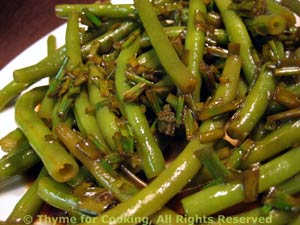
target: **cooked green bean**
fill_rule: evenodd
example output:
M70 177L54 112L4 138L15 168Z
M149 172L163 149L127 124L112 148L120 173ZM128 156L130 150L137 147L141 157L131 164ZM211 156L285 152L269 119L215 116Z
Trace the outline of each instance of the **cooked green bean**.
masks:
M270 14L272 15L261 15L252 19L246 19L245 22L246 26L253 32L254 35L260 34L258 35L265 35L269 34L274 35L278 35L282 33L287 27L287 23L284 17L280 15L274 15Z
M235 181L224 184L216 185L189 196L183 199L182 202L185 212L189 216L200 216L205 215L207 216L233 205L238 203L244 200L245 196L244 197L243 187L241 183ZM293 149L282 155L261 166L260 166L259 189L259 193L260 193L268 189L268 188L278 184L288 179L296 174L300 172L300 164L297 165L297 161L300 154L299 147ZM205 204L209 201L209 205Z
M143 167L147 177L152 178L156 176L164 170L165 164L163 156L160 149L153 136L150 129L145 116L141 110L140 106L134 103L125 103L123 93L131 87L127 84L125 75L127 67L127 63L129 59L133 57L139 49L139 39L138 39L127 49L122 50L119 57L117 61L117 66L115 78L116 87L116 91L117 97L121 105L121 109L132 128L136 137L137 143L137 147L140 152L141 156L143 160Z
M288 23L288 26L292 26L296 23L296 19L294 14L291 11L280 4L279 5L276 1L270 0L266 0L267 10L271 13L277 14L282 16L285 17Z
M100 161L96 160L93 161L77 149L78 138L71 130L64 125L62 123L56 130L60 139L64 142L75 156L79 158L82 162L89 170L93 175L98 182L109 190L121 201L125 201L131 198L136 194L137 194L139 190L120 175L115 173L111 174L102 166ZM166 224L163 222L159 221L158 216L161 217L166 215L170 216L170 215L176 218L176 214L172 211L166 208L156 213L152 219L158 222L155 224ZM178 223L181 224L186 224L184 223Z
M21 174L40 162L40 159L32 148L26 148L26 149L9 154L4 156L0 161L0 182L1 182L5 181L14 176L17 175Z
M81 141L77 135L73 132L65 124L61 123L56 129L57 134L59 138L77 158L84 164L99 183L104 187L111 191L115 195L118 200L124 201L130 198L133 194L137 192L137 188L130 183L121 176L117 174L111 175L101 163L101 159L94 160L90 158L83 152L77 147L79 142Z
M63 122L69 126L70 128L72 125L72 120L73 120L72 116L69 115L65 118L63 118L59 117L58 112L59 108L61 104L61 102L56 102L51 113L51 125L50 125L53 135L55 135L55 132L53 132L58 125Z
M220 83L216 89L211 101L211 104L230 103L236 98L238 88L241 66L241 59L238 54L238 49L240 48L233 43L229 44L230 52L227 58L222 72L222 76L220 78ZM200 127L200 137L207 137L201 141L206 140L209 134L209 141L217 140L225 135L220 132L220 129L223 129L225 122L225 118L213 118L204 121ZM214 130L219 131L217 136L215 132L214 132Z
M96 119L94 115L88 112L87 113L88 108L92 108L89 102L88 96L85 90L82 90L76 98L74 104L74 111L77 123L78 123L80 129L82 127L81 132L83 133L88 137L90 136L94 138L100 148L100 150L107 154L111 151L97 125Z
M66 47L62 46L53 53L34 65L20 69L14 71L13 76L14 76L14 80L18 83L24 82L25 83L38 81L42 78L50 76L56 74L62 63L66 53ZM117 29L110 31L106 31L112 26L106 27L106 25L100 33L101 35L97 38L87 43L82 46L82 53L84 58L88 55L89 51L94 44L97 43L101 44L101 49L106 49L112 45L112 41L118 41L121 39L134 29L136 28L137 24L133 22L129 21L124 21Z
M47 39L47 54L48 56L54 53L55 53L55 52L57 48L56 37L53 35L49 35Z
M245 138L251 131L264 113L270 100L269 94L275 89L275 82L272 71L265 65L264 65L256 82L253 88L247 96L242 108L236 112L230 121L228 126L227 131L230 137L237 139L244 140Z
M192 74L196 77L197 83L195 88L193 94L195 101L200 101L201 83L201 75L199 69L201 59L202 60L203 56L205 41L205 30L204 26L206 13L206 8L205 4L201 1L195 0L191 0L189 4L189 18L187 27L187 31L185 43L185 49L187 52L188 63L187 65Z
M238 87L241 68L241 64L242 64L241 58L239 55L239 45L238 45L234 43L230 43L228 47L229 49L229 54L225 62L224 69L223 67L222 75L220 78L220 83L217 88L213 98L211 102L217 101L215 102L220 101L224 103L232 102L236 97Z
M250 222L245 224L256 224L256 220L260 218L265 218L265 220L266 221L259 223L262 224L270 224L271 221L273 225L274 224L286 224L287 221L297 221L296 219L294 220L294 215L291 214L286 212L273 209L269 212L264 212L266 211L263 207L259 207L252 210L235 215L231 215L229 219L231 221L232 218L241 217L247 218ZM294 194L300 191L300 186L299 179L300 177L298 173L296 176L276 186L276 190L278 190L284 193L289 194ZM219 225L226 225L233 224L230 222L225 222L221 221L223 219L221 219L220 222L214 222L210 224ZM224 218L224 221L226 221L226 218ZM266 219L267 217L268 219L267 221Z
M264 138L256 142L255 145L250 147L251 149L249 154L246 158L242 163L242 166L248 166L253 163L263 161L277 154L278 153L291 147L298 143L300 136L300 132L298 131L300 128L300 123L297 119L297 121L284 124L280 127L264 137Z
M94 179L93 177L85 166L81 166L81 168L79 170L78 174L73 178L67 182L68 185L74 188L79 186L80 185L84 182L87 182Z
M98 214L101 210L107 208L98 201L97 207L93 207L92 209L84 208L86 206L83 199L78 198L72 194L72 189L65 184L57 182L48 176L39 179L37 191L38 195L42 200L55 207L64 210L68 212L73 212L73 211L85 214L88 216L94 216Z
M42 87L31 90L18 99L15 109L15 114L16 120L20 128L28 139L31 145L43 162L49 174L56 180L62 182L67 181L76 175L78 171L78 166L74 159L69 155L61 144L57 141L52 138L52 133L45 125L34 110L34 108L42 99L46 91L45 87ZM47 137L51 139L47 141Z
M24 146L24 147L28 145L28 142L25 136L22 131L18 128L16 128L16 129L10 132L6 135L0 139L0 145L3 151L10 152L15 151L13 150L19 149L20 146Z
M95 15L99 17L118 18L131 18L135 17L136 13L136 11L133 5L127 4L113 5L109 4L105 4L97 3L97 2L93 4L64 4L56 5L55 8L55 12L58 17L66 18L70 16L68 15L73 12L78 12L78 13L82 11L82 9L87 9L93 13Z
M276 189L287 194L293 195L294 194L298 193L300 190L300 174L298 174L296 175L290 179L282 183L277 186L276 185Z
M12 81L0 90L0 111L1 111L14 99L18 96L19 96L21 92L25 90L26 88L30 86L31 83L20 82Z
M67 69L70 71L76 67L82 62L81 55L81 49L79 33L79 14L74 12L73 12L69 14L67 25L66 34L66 57L69 59L67 65Z
M262 207L258 207L253 209L246 212L240 213L235 215L231 215L227 217L223 216L219 217L218 221L210 223L210 224L215 225L233 225L238 223L242 223L246 225L266 224L279 225L284 225L289 221L293 219L293 216L289 213L277 210L274 209L269 212L265 212L264 208Z
M195 152L199 149L200 142L196 139L188 144L180 155L173 161L171 165L167 168L155 179L146 187L140 191L128 200L120 204L114 208L106 212L99 217L96 217L95 224L115 224L114 221L109 222L102 218L109 217L114 218L115 220L124 218L128 217L135 218L142 218L149 216L153 214L161 208L167 202L183 187L184 187L200 168L201 164L200 160L195 156ZM134 224L134 222L130 222L127 224Z
M42 78L54 75L58 70L62 63L65 56L65 46L61 47L56 52L48 56L39 62L31 66L16 70L15 70L13 74L15 82L20 83L25 83L34 82L39 80Z
M113 137L118 131L119 133L118 121L117 116L110 110L109 106L105 105L101 107L96 108L96 117L97 123L104 137L111 149L116 150L117 150L117 148ZM89 99L92 105L94 106L99 103L106 100L106 98L102 96L101 95L97 86L93 83L92 79L103 79L103 76L95 65L90 65L89 79L88 86Z
M171 26L167 27L163 27L163 29L166 34L169 38L174 38L179 36L180 35L185 33L186 31L186 27L184 26ZM149 37L146 32L144 32L141 37L140 42L141 48L145 48L151 46L150 38Z
M185 66L183 65L174 49L171 45L169 41L162 28L151 3L147 0L135 0L135 6L142 21L147 33L149 36L154 49L155 49L157 55L160 60L162 65L173 80L176 85L182 92L189 93L193 91L197 82L197 81ZM178 65L175 68L174 65Z
M256 65L251 52L253 47L253 45L250 38L246 28L241 19L234 11L228 9L228 5L230 4L231 0L216 0L215 2L217 6L221 13L229 38L230 42L240 43L240 56L242 60L242 65L245 77L248 83L251 83L255 79L255 75L257 71Z
M40 209L41 206L43 202L41 198L39 197L37 193L38 189L38 184L40 180L41 179L46 176L47 176L47 171L43 168L42 168L37 178L22 197L15 206L13 210L7 219L7 223L8 222L14 223L13 222L19 223L23 223L24 217L29 216L30 215L33 219Z
M116 28L112 29L114 30L110 30L102 35L96 38L90 42L82 46L82 53L84 57L88 56L89 55L92 48L92 47L97 46L98 48L98 52L102 53L108 50L112 47L113 43L121 40L125 37L131 32L136 29L138 25L136 22L130 21L125 21L121 23L117 22L115 25Z

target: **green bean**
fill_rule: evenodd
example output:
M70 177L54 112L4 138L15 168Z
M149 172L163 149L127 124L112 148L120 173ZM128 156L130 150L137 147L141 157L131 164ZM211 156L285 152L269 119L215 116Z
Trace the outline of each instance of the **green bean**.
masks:
M102 204L98 203L98 209L88 209L84 208L85 204L84 203L81 199L77 197L72 194L72 189L67 186L67 185L63 183L59 183L49 177L43 177L39 180L38 185L37 192L39 197L44 201L53 206L59 209L64 210L68 212L73 212L73 211L85 214L87 214L87 216L94 216L98 214L98 211L102 208L100 207L105 208Z
M137 59L139 64L146 67L150 68L155 69L159 68L160 64L159 59L158 59L154 49L152 49L148 51L140 55L139 55Z
M0 90L0 111L1 111L13 100L18 96L19 96L21 92L31 85L31 83L21 83L14 81L12 81Z
M245 24L253 33L255 35L259 34L260 35L268 35L266 34L274 35L278 35L282 33L287 27L287 22L283 16L274 14L276 15L270 14L272 15L261 15L254 18L248 19L245 20Z
M52 113L54 109L55 103L55 99L48 96L49 91L47 91L47 92L41 103L40 107L40 111L39 109L38 113L40 117L48 127L51 127L52 125Z
M187 32L185 42L185 49L187 53L188 62L187 67L196 78L197 79L197 83L195 88L193 94L195 101L200 101L201 83L201 75L199 69L201 59L202 60L203 56L205 41L205 32L204 27L206 12L206 8L205 4L201 1L195 0L191 0L189 3L189 18L187 28Z
M237 97L239 99L244 99L246 96L248 92L248 86L246 82L243 78L244 77L240 77L238 86Z
M3 157L0 161L0 182L1 182L5 181L14 176L17 175L21 174L40 162L40 159L32 148L26 148L26 149L8 154Z
M78 151L77 146L78 141L78 137L70 130L65 125L61 124L56 130L60 139L64 142L75 156L79 158L86 167L93 175L98 182L113 193L120 201L125 201L131 198L136 194L139 190L125 179L119 174L114 173L112 174L104 168L98 160L92 160L87 157L82 152ZM166 208L156 213L152 219L158 223L154 224L166 224L163 222L159 221L159 218L168 215L170 215L174 218L177 214L170 210ZM181 224L186 224L184 223L178 223Z
M86 8L83 8L81 12L83 13L89 22L87 22L92 24L89 26L94 27L92 26L100 27L102 25L102 21L93 13Z
M167 72L172 78L177 87L184 93L189 93L193 91L197 82L194 76L190 72L183 64L179 58L176 52L169 41L162 28L151 3L147 0L135 0L135 6L141 19L144 26L158 57L160 60L162 65ZM178 65L175 68L174 65Z
M261 122L257 124L250 135L250 138L255 141L258 141L265 137L269 132L270 131L265 128L265 123L263 122Z
M222 76L220 78L220 83L217 88L213 96L212 100L212 104L218 104L219 102L224 103L231 103L236 97L238 88L240 71L241 69L241 59L237 53L239 48L233 43L229 44L230 52L225 62L224 68L222 72ZM210 119L203 122L200 127L200 135L205 138L201 140L207 140L212 141L217 139L214 138L220 138L223 133L217 132L217 134L213 130L217 131L222 128L223 129L225 122L225 118L218 118L216 119ZM209 134L209 140L207 138Z
M123 95L125 91L129 89L130 87L126 81L127 79L125 75L127 67L127 63L130 58L134 57L134 55L139 49L139 38L127 49L123 49L120 54L117 61L117 67L115 76L116 92L117 98L121 105L121 110L131 126L134 132L137 142L137 147L140 152L141 156L143 160L143 167L147 177L152 178L156 176L164 169L165 165L163 156L152 134L150 129L146 118L140 107L135 103L125 103Z
M204 130L205 131L201 131L199 135L199 140L200 138L201 143L209 143L217 140L223 137L224 137L225 133L223 127L224 124L223 119L221 119L216 121L212 121L201 123L204 125L200 127L200 130ZM211 130L208 130L209 129Z
M50 85L40 105L40 109L39 109L38 113L40 117L48 127L51 127L52 123L52 113L54 108L55 102L55 100L53 96L58 91L58 87L59 85L62 81L62 76L64 75L65 71L65 66L67 62L68 58L65 58L55 77L54 78L50 77L49 81ZM55 51L54 51L49 54L48 52L48 56L55 53Z
M116 5L97 3L97 2L93 4L64 4L56 5L55 8L55 12L58 17L64 18L69 17L70 12L80 12L84 9L87 9L95 15L99 17L118 18L131 18L135 17L136 13L136 11L133 5L129 4L124 4Z
M47 54L48 56L55 53L56 49L57 49L56 44L57 46L56 41L56 37L53 35L49 35L47 39Z
M300 190L300 175L299 173L295 175L295 176L288 180L282 183L277 186L276 185L276 189L284 193L288 194L293 195L299 192Z
M101 185L112 192L117 199L124 201L128 199L135 193L139 190L122 177L117 174L112 175L101 163L101 159L94 160L90 158L83 152L78 149L78 143L81 141L75 133L71 130L66 125L62 123L56 128L56 132L59 138L67 147L84 165Z
M214 27L219 28L222 26L222 18L220 14L221 13L219 13L215 11L209 11L208 13L207 11L206 18L207 24L213 25Z
M80 86L74 86L72 83L67 91L57 103L58 103L57 114L57 116L63 120L65 120L70 114L71 108L74 103L74 102L76 95L80 93ZM73 82L72 80L71 82Z
M183 187L184 187L200 168L201 164L200 160L195 156L195 152L200 148L200 144L198 138L190 142L176 159L172 163L168 168L167 168L155 179L146 187L141 190L131 198L112 209L106 212L99 217L96 217L95 224L99 225L102 224L114 224L102 219L109 217L116 219L128 218L142 218L151 215L157 211L177 193ZM132 222L128 222L128 224L135 224Z
M205 215L207 216L233 205L238 203L244 200L245 198L242 184L233 180L232 182L227 183L210 187L187 197L182 200L182 202L185 212L189 216L200 216ZM278 184L288 179L296 174L300 172L300 164L297 165L297 161L300 154L300 148L297 147L261 166L260 165L259 186L259 193L260 193L268 189L268 188ZM209 205L205 204L209 201Z
M3 151L10 152L15 151L13 150L19 149L20 146L28 146L27 142L28 143L26 138L22 131L18 128L16 128L16 129L10 132L6 135L0 139L0 145Z
M226 46L228 44L229 40L228 41L228 36L227 32L223 29L214 29L214 35L216 39L216 42L221 46Z
M228 47L230 52L225 62L224 68L222 74L220 78L220 83L217 88L213 98L212 101L220 101L223 103L227 103L231 102L235 99L238 87L239 80L239 76L241 69L241 63L242 65L241 59L239 55L239 46L234 43L230 43Z
M167 27L163 27L163 29L166 34L169 38L174 38L179 36L180 35L185 33L186 29L186 27L184 26L171 26ZM145 48L151 46L151 42L149 37L146 32L144 32L141 37L140 42L141 48Z
M293 146L299 142L300 134L299 130L300 128L300 121L297 121L284 124L280 127L269 134L262 139L256 142L255 145L250 147L251 149L249 154L246 158L242 163L242 166L245 167L255 162L260 162L270 158L280 152L289 148Z
M42 78L54 75L57 72L61 65L65 56L65 46L64 46L56 50L55 53L54 53L35 64L31 66L16 70L13 73L14 78L15 82L20 83L25 83L34 82L39 80Z
M116 115L110 110L109 106L105 105L101 107L96 108L96 117L97 123L107 143L111 149L117 151L117 147L115 143L114 138L115 134L119 132L118 119ZM90 65L89 67L90 71L89 74L88 91L89 99L92 105L94 105L94 106L99 103L106 100L106 98L102 96L101 95L98 88L93 82L92 80L96 78L99 80L99 79L103 79L103 75L101 73L95 65Z
M255 77L257 67L254 60L251 52L253 47L252 43L246 28L241 19L234 11L228 9L228 5L232 2L229 0L216 0L215 2L217 6L221 13L229 38L230 42L240 43L240 56L242 60L242 65L244 74L246 79L249 84L252 82Z
M79 33L79 14L75 12L73 12L69 14L67 25L66 34L66 57L69 59L67 65L67 69L70 71L81 64L82 63L81 54L81 49Z
M295 16L290 10L279 4L275 1L271 0L266 0L267 10L271 13L280 15L286 18L288 25L288 26L292 26L296 23L296 19Z
M278 225L287 223L287 221L294 221L293 218L294 216L287 212L272 209L270 212L265 212L264 208L263 207L259 207L252 210L234 215L228 217L231 217L228 221L231 221L232 218L236 218L237 219L236 217L242 218L243 217L248 219L250 223L244 223L247 224L258 224L254 221L257 220L261 217L265 219L265 222L258 223L261 224L270 224L271 221L273 225L274 224L278 224ZM300 189L299 180L300 177L298 173L296 176L276 186L276 190L278 190L281 192L288 194L294 194L300 191L299 187ZM226 220L227 219L222 217L221 219L219 217L218 222L214 222L210 224L218 225L222 225L220 224L226 225L233 224L230 222L226 222L220 221L222 220L226 221Z
M201 151L196 152L196 155L200 158L202 163L207 169L213 178L213 179L217 180L218 179L227 180L227 179L232 177L232 176L231 172L227 169L219 158L217 154L212 147L208 147L210 148L206 148L199 150Z
M81 131L83 133L88 137L90 136L94 138L100 148L100 150L107 154L111 151L97 125L97 122L95 116L87 111L91 106L89 102L88 96L85 90L81 90L81 91L76 98L74 104L74 111L77 123L79 124L79 128L82 128Z
M63 118L59 117L58 112L61 102L56 102L53 108L52 112L50 112L51 114L51 124L50 126L53 134L55 137L55 132L53 132L58 125L63 122L69 126L70 128L72 125L73 118L70 114L65 118Z
M117 42L121 40L127 35L138 27L138 23L131 21L125 21L121 23L116 23L117 27L105 33L97 38L86 44L82 46L82 51L83 57L87 57L90 52L93 46L99 46L98 53L102 53L108 51L106 50L110 49L114 42Z
M238 219L237 217L241 218L247 218L249 221L249 223L243 223L248 225L253 224L258 224L254 221L259 220L260 217L264 218L264 222L258 223L261 224L270 224L271 221L273 225L274 224L286 224L287 221L295 221L293 220L293 216L289 213L283 211L275 210L274 209L267 213L263 208L264 207L259 207L252 210L234 215L228 216L230 217L228 220L219 217L218 221L210 223L216 225L222 225L220 224L227 225L232 224L231 222L227 222L225 221L230 221L235 218ZM284 193L290 194L294 194L300 191L299 187L300 189L299 180L300 177L298 173L296 176L276 186L276 190L278 190ZM242 220L239 221L242 222ZM237 223L232 223L235 224Z
M40 209L41 206L43 202L41 198L39 197L37 193L38 189L38 184L40 180L41 179L47 175L46 169L42 168L37 178L22 197L15 206L13 210L7 219L7 223L8 222L14 223L13 222L19 223L23 223L25 215L26 216L31 216L33 219Z
M18 100L15 107L15 115L16 121L23 132L28 139L31 145L43 162L49 174L56 180L62 182L66 181L70 179L76 175L78 171L78 166L74 159L68 154L61 144L52 138L48 141L47 138L52 137L52 132L47 128L34 110L34 108L42 99L46 91L45 87L41 87L32 90L21 96Z
M73 178L67 182L68 185L74 188L79 186L80 185L84 182L89 181L94 179L86 167L82 166L79 170L78 174Z
M263 207L258 207L253 209L246 212L240 213L235 215L231 215L227 217L223 216L219 216L217 220L209 224L216 225L232 225L240 223L247 225L265 224L265 225L269 224L276 225L285 225L287 221L291 221L291 214L283 211L275 210L274 209L267 213L265 212L264 211Z
M261 117L264 113L266 109L270 99L269 95L275 88L275 81L273 77L272 71L265 65L264 65L256 82L253 88L247 96L242 108L235 113L228 125L227 131L230 137L241 140L244 140L245 138L251 131L255 126Z
M63 46L55 51L56 52L49 56L48 56L39 62L31 66L16 70L13 72L14 80L18 83L22 82L26 83L30 82L34 82L43 78L56 74L62 63L66 53L66 48L67 47ZM104 35L101 35L97 38L87 43L82 46L82 52L84 58L88 55L89 51L94 44L97 43L101 44L101 48L105 49L112 44L113 41L118 41L131 31L136 28L137 24L129 21L125 21L116 29L112 31L108 31L106 34L102 34L109 29L105 26L99 33Z

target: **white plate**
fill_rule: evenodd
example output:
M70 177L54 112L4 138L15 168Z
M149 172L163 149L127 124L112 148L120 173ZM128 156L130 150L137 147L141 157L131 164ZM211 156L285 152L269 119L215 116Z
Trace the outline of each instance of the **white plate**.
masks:
M55 35L57 42L57 46L59 47L63 45L65 41L65 36L66 24L63 24L48 34L46 35L26 49L14 59L3 68L0 72L0 90L13 79L13 71L17 69L22 68L34 64L44 58L47 54L47 39L50 34ZM5 221L17 202L27 189L21 177L19 177L13 181L11 185L6 186L5 188L0 190L0 221ZM7 109L0 113L0 137L2 137L8 133L16 128L16 124L14 118L14 108L12 107ZM111 2L114 4L119 4L132 3L132 0L112 0ZM44 80L36 84L35 86L41 85L41 84L47 82ZM0 156L1 158L4 154L0 148Z

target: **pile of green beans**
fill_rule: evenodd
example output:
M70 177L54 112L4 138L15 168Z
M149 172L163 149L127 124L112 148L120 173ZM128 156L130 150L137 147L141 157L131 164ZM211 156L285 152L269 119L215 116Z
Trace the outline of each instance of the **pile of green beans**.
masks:
M39 174L2 224L28 224L28 216L41 223L49 221L42 216L43 205L50 205L60 213L51 222L63 221L67 224L123 225L146 224L166 225L221 224L261 224L292 225L299 223L300 213L300 95L300 27L296 25L296 17L290 10L272 0L192 0L188 1L168 0L134 0L134 4L114 5L107 2L96 2L92 4L57 5L55 9L57 16L68 20L64 46L57 48L55 37L49 35L47 57L33 65L13 71L13 80L0 91L0 110L4 111L14 103L17 128L0 139L0 146L5 154L0 160L0 192L14 176L35 172ZM50 78L47 85L29 88L33 84L46 77Z

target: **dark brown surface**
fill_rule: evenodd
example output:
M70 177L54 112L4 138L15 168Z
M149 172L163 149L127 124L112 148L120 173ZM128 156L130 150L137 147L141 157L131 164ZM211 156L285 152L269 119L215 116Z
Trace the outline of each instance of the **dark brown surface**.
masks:
M55 4L70 3L82 3L93 2L96 0L0 0L0 69L1 69L14 58L25 49L50 31L62 24L65 20L56 17L54 9Z

